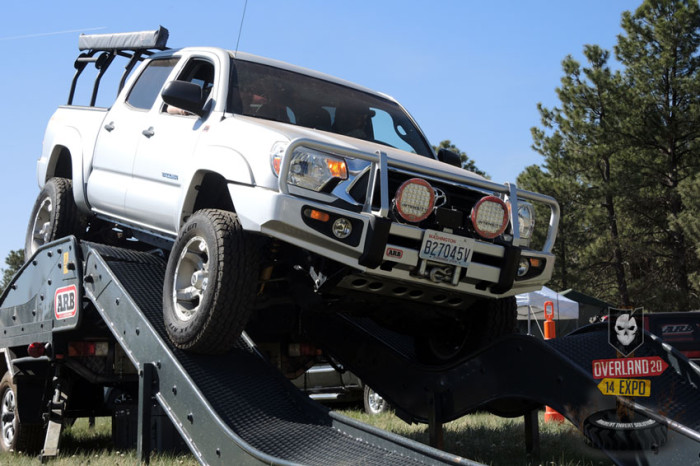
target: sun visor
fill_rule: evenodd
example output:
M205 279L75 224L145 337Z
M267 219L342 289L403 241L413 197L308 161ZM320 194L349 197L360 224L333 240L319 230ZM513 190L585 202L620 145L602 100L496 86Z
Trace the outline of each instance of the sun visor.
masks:
M88 35L82 34L79 37L79 50L129 50L152 49L165 49L169 34L168 30L160 25L159 29L152 31L146 31L110 34L92 34Z

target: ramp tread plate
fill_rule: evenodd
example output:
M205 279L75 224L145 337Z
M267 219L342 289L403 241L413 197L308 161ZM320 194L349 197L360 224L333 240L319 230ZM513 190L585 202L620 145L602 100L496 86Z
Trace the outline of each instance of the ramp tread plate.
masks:
M252 447L274 457L287 461L311 465L334 465L343 463L395 465L426 464L421 461L350 436L335 428L324 407L314 405L310 408L305 396L283 378L279 372L251 352L244 349L243 343L226 355L213 357L188 353L172 346L165 332L162 315L162 287L166 261L151 255L101 246L93 246L108 263L110 268L163 340L169 347L224 423Z

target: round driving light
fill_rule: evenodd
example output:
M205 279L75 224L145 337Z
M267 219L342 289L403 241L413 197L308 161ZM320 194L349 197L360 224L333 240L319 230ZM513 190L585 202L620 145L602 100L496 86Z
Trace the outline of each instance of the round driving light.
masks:
M333 234L339 239L344 239L348 237L352 232L352 223L347 219L342 217L337 219L333 222L332 229Z
M417 223L423 221L432 213L435 200L435 193L431 185L425 180L418 178L414 178L406 181L398 188L395 198L396 206L399 215L405 220L412 223Z
M520 258L518 267L517 272L517 277L521 277L525 276L528 272L530 267L530 261L526 258Z
M479 200L472 209L471 216L472 223L477 233L482 237L488 239L496 238L504 232L508 223L508 209L505 203L501 199L494 196L488 196Z

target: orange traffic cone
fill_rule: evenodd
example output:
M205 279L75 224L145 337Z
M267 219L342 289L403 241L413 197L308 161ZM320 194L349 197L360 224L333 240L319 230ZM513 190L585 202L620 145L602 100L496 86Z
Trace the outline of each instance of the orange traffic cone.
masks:
M544 305L544 314L545 318L544 327L544 335L545 341L556 337L555 323L553 319L554 315L553 305L553 301L546 301ZM544 418L545 422L564 422L565 418L562 414L547 405L546 408Z

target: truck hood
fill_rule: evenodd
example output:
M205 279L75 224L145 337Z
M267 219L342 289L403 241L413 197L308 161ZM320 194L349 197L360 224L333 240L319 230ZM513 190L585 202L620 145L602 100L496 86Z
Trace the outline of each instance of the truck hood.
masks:
M324 131L285 123L251 117L236 115L235 117L255 126L266 129L277 134L278 140L290 142L296 139L302 138L347 148L371 154L381 151L385 152L389 160L417 164L433 169L479 180L488 180L473 172L441 162L435 159L422 156L385 145ZM358 164L350 162L351 170L360 170L367 162L357 160Z

